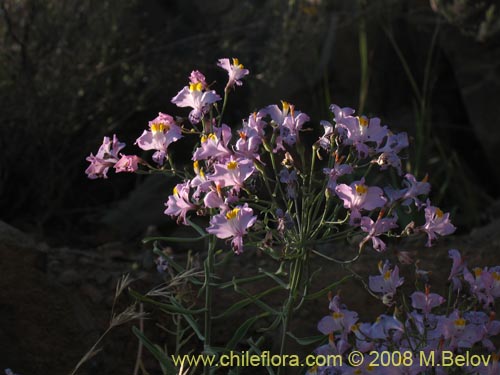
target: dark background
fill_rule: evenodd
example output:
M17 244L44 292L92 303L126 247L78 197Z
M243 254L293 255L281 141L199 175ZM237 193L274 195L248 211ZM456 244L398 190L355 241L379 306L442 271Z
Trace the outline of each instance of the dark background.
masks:
M488 201L498 197L500 135L498 119L500 76L498 7L492 9L493 1L319 1L152 1L8 1L1 2L0 17L0 150L0 218L26 231L64 242L64 234L74 233L72 240L102 220L106 213L144 181L141 177L118 175L104 181L88 181L84 173L87 154L97 151L103 136L115 133L128 144L128 153L135 153L133 143L157 112L187 115L170 105L170 100L186 83L191 70L200 69L221 92L226 74L214 65L219 57L237 57L251 72L243 87L233 94L229 103L228 122L235 126L252 111L283 99L293 102L313 119L311 125L317 128L320 119L329 119L328 104L334 102L342 106L363 107L363 113L380 116L391 128L408 131L416 139L406 167L421 177L428 172L434 187L433 198L456 212L460 228L467 230L484 220ZM419 99L410 81L421 91L426 84L426 91ZM426 112L421 116L422 102ZM160 200L169 196L166 190Z
M73 268L72 248L93 248L98 256L106 256L112 268L125 258L122 248L97 247L115 241L132 244L131 252L148 254L136 244L142 237L155 230L162 234L174 229L175 223L162 213L174 180L110 172L109 180L87 180L85 157L96 152L104 137L116 133L127 145L126 154L142 152L132 144L158 112L187 116L188 110L175 108L169 101L187 82L191 70L200 70L221 94L228 75L215 65L220 57L236 57L251 71L243 86L230 95L225 122L236 128L251 112L286 99L311 117L310 126L319 131L321 119L330 119L329 103L352 107L367 115L380 117L392 130L409 132L413 143L403 167L421 179L429 173L432 201L451 213L460 233L466 233L500 215L499 195L500 175L500 5L494 0L356 0L216 0L212 1L192 0L64 0L2 0L0 4L0 220L22 230L48 249L57 248L60 258L58 283L75 285L98 306L86 321L109 313L109 308L89 286L68 276L67 263ZM0 362L9 359L23 369L55 368L52 356L59 346L73 346L73 352L59 368L66 368L80 358L89 345L75 345L69 332L81 323L58 324L73 313L65 311L76 306L65 291L46 281L47 260L27 252L18 252L19 240L1 238L0 321L8 322L0 331ZM191 151L181 144L172 145L175 160L189 162ZM47 351L35 367L23 355L35 355L40 348ZM126 349L124 342L114 338L115 355L118 359ZM112 283L105 275L93 276L99 265L86 264L94 279ZM40 316L39 306L60 306L58 310Z

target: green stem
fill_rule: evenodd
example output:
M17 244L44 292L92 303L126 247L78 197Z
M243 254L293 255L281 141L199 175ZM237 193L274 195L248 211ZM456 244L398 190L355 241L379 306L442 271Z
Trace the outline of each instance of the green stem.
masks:
M209 236L208 252L207 257L205 261L206 262L205 275L205 304L204 327L204 335L205 339L204 346L204 353L211 353L211 339L212 317L211 315L212 311L212 280L214 273L214 257L216 240L215 236ZM204 371L204 375L210 375L210 368L207 366L205 366Z
M225 90L224 94L223 105L219 116L218 127L220 127L222 122L222 119L226 108L228 96L228 90Z
M283 309L282 322L283 320L280 348L280 356L282 359L286 349L286 342L287 334L293 311L294 311L293 307L297 299L298 291L301 284L304 265L307 261L306 251L303 248L298 250L300 255L294 258L290 266L289 281L289 292L285 303ZM283 371L283 367L278 367L277 374L278 375Z

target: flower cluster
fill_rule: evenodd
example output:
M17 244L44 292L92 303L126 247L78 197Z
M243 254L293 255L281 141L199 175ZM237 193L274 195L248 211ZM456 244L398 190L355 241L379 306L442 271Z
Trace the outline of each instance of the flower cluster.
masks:
M456 295L456 301L448 301L443 297L430 291L430 286L426 284L423 290L414 291L408 298L397 290L405 282L399 275L398 266L392 268L389 262L379 264L380 275L369 277L369 287L371 292L380 295L384 303L395 306L393 315L382 314L373 322L360 322L357 313L350 310L342 304L338 295L331 298L329 306L331 313L320 320L318 330L328 337L328 342L315 350L316 355L341 355L346 358L353 349L366 354L383 351L406 353L412 352L413 356L406 366L392 367L371 367L367 373L374 374L427 374L433 367L431 363L426 365L418 356L422 353L428 356L434 352L434 363L441 363L442 352L451 352L456 355L471 351L475 353L490 353L485 357L491 358L487 364L465 366L462 371L467 374L498 374L498 351L492 341L493 337L500 334L500 321L495 319L493 308L494 300L499 297L500 275L500 267L486 268L475 268L471 274L459 252L453 249L448 252L453 263L449 278L451 291L450 296ZM348 361L343 361L341 366L323 366L310 369L308 375L365 373L366 368L354 368L347 365ZM433 374L448 374L450 369L445 367L434 367ZM401 299L397 305L395 300L396 292ZM365 357L365 367L370 363Z
M450 221L449 214L432 205L426 197L431 190L426 178L420 181L409 172L403 176L402 151L409 146L406 133L393 133L375 117L355 116L353 109L332 105L333 122L321 121L325 132L310 147L311 153L305 153L306 146L299 136L311 118L286 101L282 101L280 106L273 104L253 113L238 126L230 126L222 122L227 96L249 73L238 60L219 59L218 65L229 73L221 111L218 104L223 98L207 84L206 77L199 71L191 71L188 84L171 99L178 107L191 109L186 118L176 117L162 113L152 120L135 143L141 150L153 152L151 164L135 155L118 154L126 146L114 136L112 141L107 136L97 154L87 158L90 164L86 171L89 178L107 178L108 169L114 168L116 172L137 172L173 174L183 179L174 188L166 203L165 213L185 225L191 225L190 215L209 216L206 232L230 241L235 252L242 253L244 246L244 237L254 232L247 244L281 250L277 256L281 257L298 244L311 244L316 240L340 238L338 233L364 232L364 237L359 245L360 249L369 243L376 251L385 251L387 244L383 238L418 233L427 233L429 247L437 237L453 233L455 228ZM171 145L187 136L197 137L198 143L192 155L193 168L176 168L170 155ZM402 209L414 211L416 217L423 217L419 226L412 222L402 227L397 212ZM284 217L289 218L287 226L281 225ZM392 184L394 175L398 176L396 185ZM259 242L266 235L265 245Z

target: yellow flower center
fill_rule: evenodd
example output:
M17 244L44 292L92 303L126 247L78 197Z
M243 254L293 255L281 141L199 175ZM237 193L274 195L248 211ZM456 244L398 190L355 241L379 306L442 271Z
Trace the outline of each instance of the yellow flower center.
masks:
M168 131L170 128L170 126L166 124L162 123L154 123L152 124L151 124L150 128L153 133Z
M334 319L340 319L344 317L344 314L343 314L339 312L334 312L332 315Z
M496 273L498 272L493 272L492 275L495 281L500 281L500 274Z
M389 280L391 276L391 271L386 271L384 275L384 280Z
M208 141L209 140L211 140L216 141L217 139L216 135L213 133L211 133L207 135L203 135L201 138L201 142L204 143Z
M173 194L178 196L179 194L179 190L178 192L177 186L174 186L173 190Z
M229 221L230 220L234 219L237 215L239 211L239 208L234 208L234 209L230 211L227 214L226 212L226 217Z
M366 185L361 184L359 185L355 185L356 194L357 192L359 195L363 195L367 193L368 189Z
M462 318L459 318L454 321L455 326L460 327L461 327L461 328L465 326L466 322L466 320Z
M285 101L281 101L284 114L285 113L287 113L289 111L290 105L289 103Z
M477 268L476 268L473 270L476 277L480 277L481 276L483 271L481 270L483 269Z
M247 136L244 132L240 131L239 133L239 137L244 140L248 139L247 138Z
M245 68L244 67L241 63L240 65L238 58L234 58L232 59L233 61L233 65L241 69Z
M229 170L233 170L237 168L238 167L238 163L235 161L231 161L227 163L227 167Z
M438 208L436 208L436 212L435 213L438 218L442 218L444 214L442 210Z
M190 91L200 91L204 88L203 87L202 83L198 82L199 83L190 83L189 88Z
M358 117L359 122L360 126L367 127L369 123L368 119L366 117L362 116L363 117Z
M198 173L199 171L199 161L197 160L196 159L193 163L193 168L195 173Z

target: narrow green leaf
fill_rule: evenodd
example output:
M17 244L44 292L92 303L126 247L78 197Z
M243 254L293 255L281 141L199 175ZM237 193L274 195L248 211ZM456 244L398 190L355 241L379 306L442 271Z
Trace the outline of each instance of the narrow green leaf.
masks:
M276 274L266 271L260 268L259 267L259 272L260 272L269 277L273 280L284 289L288 289L288 285L276 276Z
M129 289L129 293L133 296L132 297L142 302L149 303L153 305L157 306L164 310L165 312L183 314L189 314L193 315L198 314L205 312L205 309L200 309L194 310L186 309L182 307L178 307L171 304L162 303L155 300L151 298L144 296L139 293Z
M306 297L307 300L310 300L318 298L327 294L334 288L336 287L347 280L353 277L352 275L348 275L324 288L319 291L314 293L307 296Z
M133 332L136 336L147 349L156 359L162 367L162 371L165 375L178 373L170 360L164 352L156 345L151 342L135 325L132 329Z
M264 278L267 276L262 274L263 275L258 275L246 278L242 278L238 279L234 278L232 279L234 280L223 283L216 285L220 289L225 289L231 287L233 287L235 283L239 286L240 285L259 280Z
M201 332L201 331L193 317L189 314L182 314L183 317L191 327L196 334L197 336L200 341L204 341L205 340L204 336ZM172 304L179 308L183 308L182 307L173 297L169 300L171 300Z
M204 239L209 236L207 234L202 236L196 237L147 237L142 240L144 244L148 243L152 241L164 241L182 243L187 243L199 241Z
M188 218L187 217L187 221L191 227L197 231L200 236L204 237L208 236L207 232L206 232L198 225L193 222Z
M254 341L250 339L246 341L250 346L253 351L255 351L256 354L261 355L262 353L262 352L258 346L253 342ZM266 368L268 372L269 375L275 375L275 373L271 366L266 366Z
M287 335L294 339L299 345L303 345L304 346L318 343L325 340L325 335L320 335L301 338L300 338L296 336L292 333L288 331Z
M226 317L232 314L253 303L257 303L257 301L262 302L259 299L271 293L282 289L279 286L272 288L244 299L237 302L231 306L224 312L218 315L213 317L212 319L218 319ZM272 311L271 313L276 313L276 311L272 309L268 306Z
M226 346L228 350L233 350L239 342L240 340L244 338L251 326L258 320L264 317L269 315L268 313L264 313L259 315L258 315L248 319L238 328L231 339L226 345Z

